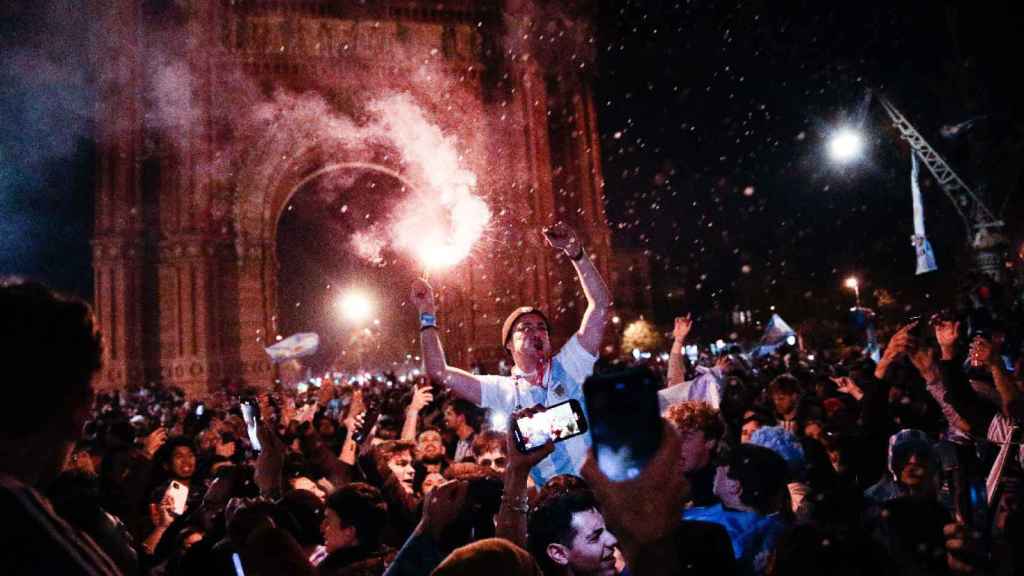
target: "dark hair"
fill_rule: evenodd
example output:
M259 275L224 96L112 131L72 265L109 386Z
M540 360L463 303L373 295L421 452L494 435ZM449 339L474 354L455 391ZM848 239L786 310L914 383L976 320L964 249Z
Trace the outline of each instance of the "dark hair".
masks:
M751 444L742 444L731 449L726 456L723 463L729 467L729 477L739 482L742 489L740 496L740 501L762 514L768 514L775 510L780 501L780 495L785 488L789 472L786 461L781 456L771 449Z
M769 388L771 394L782 393L791 394L795 394L799 393L801 389L800 382L795 376L787 373L778 376L771 381Z
M379 490L370 484L355 482L346 485L332 493L327 499L326 505L337 514L344 525L354 527L360 546L374 548L379 545L382 533L387 523L388 508Z
M479 409L472 403L462 398L452 398L444 403L442 410L449 407L457 414L465 417L466 423L476 430L479 430Z
M544 501L572 492L588 491L589 487L585 480L578 476L567 474L560 474L552 477L540 488L534 502L535 507L541 506Z
M415 442L404 440L386 440L378 445L375 449L378 455L385 463L395 456L404 452L408 452L412 456L415 451Z
M0 346L7 384L5 398L0 413L0 434L9 439L33 435L45 430L66 428L70 422L70 416L78 406L91 400L93 375L100 370L102 361L102 342L92 310L88 304L78 299L61 296L39 283L14 280L0 280L0 316L5 324L0 333ZM38 384L41 375L45 375L45 385Z
M576 534L571 522L574 514L591 510L598 510L598 502L590 490L574 490L543 499L530 512L528 518L528 549L541 566L546 574L557 572L546 550L549 544L556 543L570 547Z
M284 493L278 504L279 509L284 513L290 515L294 525L290 531L300 545L309 546L318 544L321 540L320 524L323 517L323 504L317 496L311 492L305 490L293 489Z
M197 452L194 441L186 436L175 436L168 439L159 449L154 457L154 461L162 465L167 465L171 463L173 456L174 449L183 446L189 448L195 456Z

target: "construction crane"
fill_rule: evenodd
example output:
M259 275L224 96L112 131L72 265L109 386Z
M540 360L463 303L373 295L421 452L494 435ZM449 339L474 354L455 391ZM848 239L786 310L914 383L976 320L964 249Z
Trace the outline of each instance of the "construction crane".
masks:
M942 190L951 201L967 228L967 241L974 250L978 270L998 281L1002 280L1003 268L1001 248L1006 241L999 230L1005 225L1003 221L998 219L977 194L965 183L907 119L886 97L880 97L879 101L903 140L907 141L918 158L928 169Z

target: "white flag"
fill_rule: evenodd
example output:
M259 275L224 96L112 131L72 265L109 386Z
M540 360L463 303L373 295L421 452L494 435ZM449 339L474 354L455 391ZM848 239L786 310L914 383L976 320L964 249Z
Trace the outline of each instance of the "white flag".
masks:
M911 152L912 159L911 182L912 191L914 235L910 238L915 249L917 265L915 274L919 275L938 270L932 249L925 235L925 231L923 201L919 184L919 164L916 152Z
M319 338L317 334L313 333L297 333L265 349L272 361L276 364L292 359L299 358L311 355L317 352L319 345Z

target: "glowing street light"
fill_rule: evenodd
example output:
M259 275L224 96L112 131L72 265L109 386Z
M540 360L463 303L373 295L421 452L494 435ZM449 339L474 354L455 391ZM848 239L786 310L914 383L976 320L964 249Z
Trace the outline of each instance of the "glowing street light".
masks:
M861 157L864 149L864 141L862 135L857 131L848 127L844 127L836 131L831 137L828 144L828 153L830 158L835 162L844 164L853 162Z
M854 291L855 295L856 303L856 307L860 309L859 288L859 282L857 278L853 276L849 276L844 282L844 286Z
M336 305L338 311L344 319L352 323L357 324L361 323L369 318L374 313L374 302L367 294L359 290L354 289L347 292L338 300Z

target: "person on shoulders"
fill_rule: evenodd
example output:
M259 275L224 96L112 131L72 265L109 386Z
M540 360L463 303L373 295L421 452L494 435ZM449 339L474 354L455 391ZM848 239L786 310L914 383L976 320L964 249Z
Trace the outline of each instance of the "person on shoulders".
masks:
M447 365L437 326L436 310L432 288L424 281L418 280L413 284L411 297L420 314L422 353L426 370L433 379L442 382L458 396L479 406L507 414L539 404L548 407L574 398L583 404L582 383L593 371L612 305L611 294L595 265L587 256L575 232L563 222L543 231L549 244L572 260L588 303L580 327L557 354L551 355L550 324L546 315L538 308L526 306L515 309L504 322L501 335L503 345L515 362L511 376L482 376ZM585 459L590 434L584 434L557 444L554 453L535 467L532 473L535 483L541 485L549 478L557 474L578 473Z

